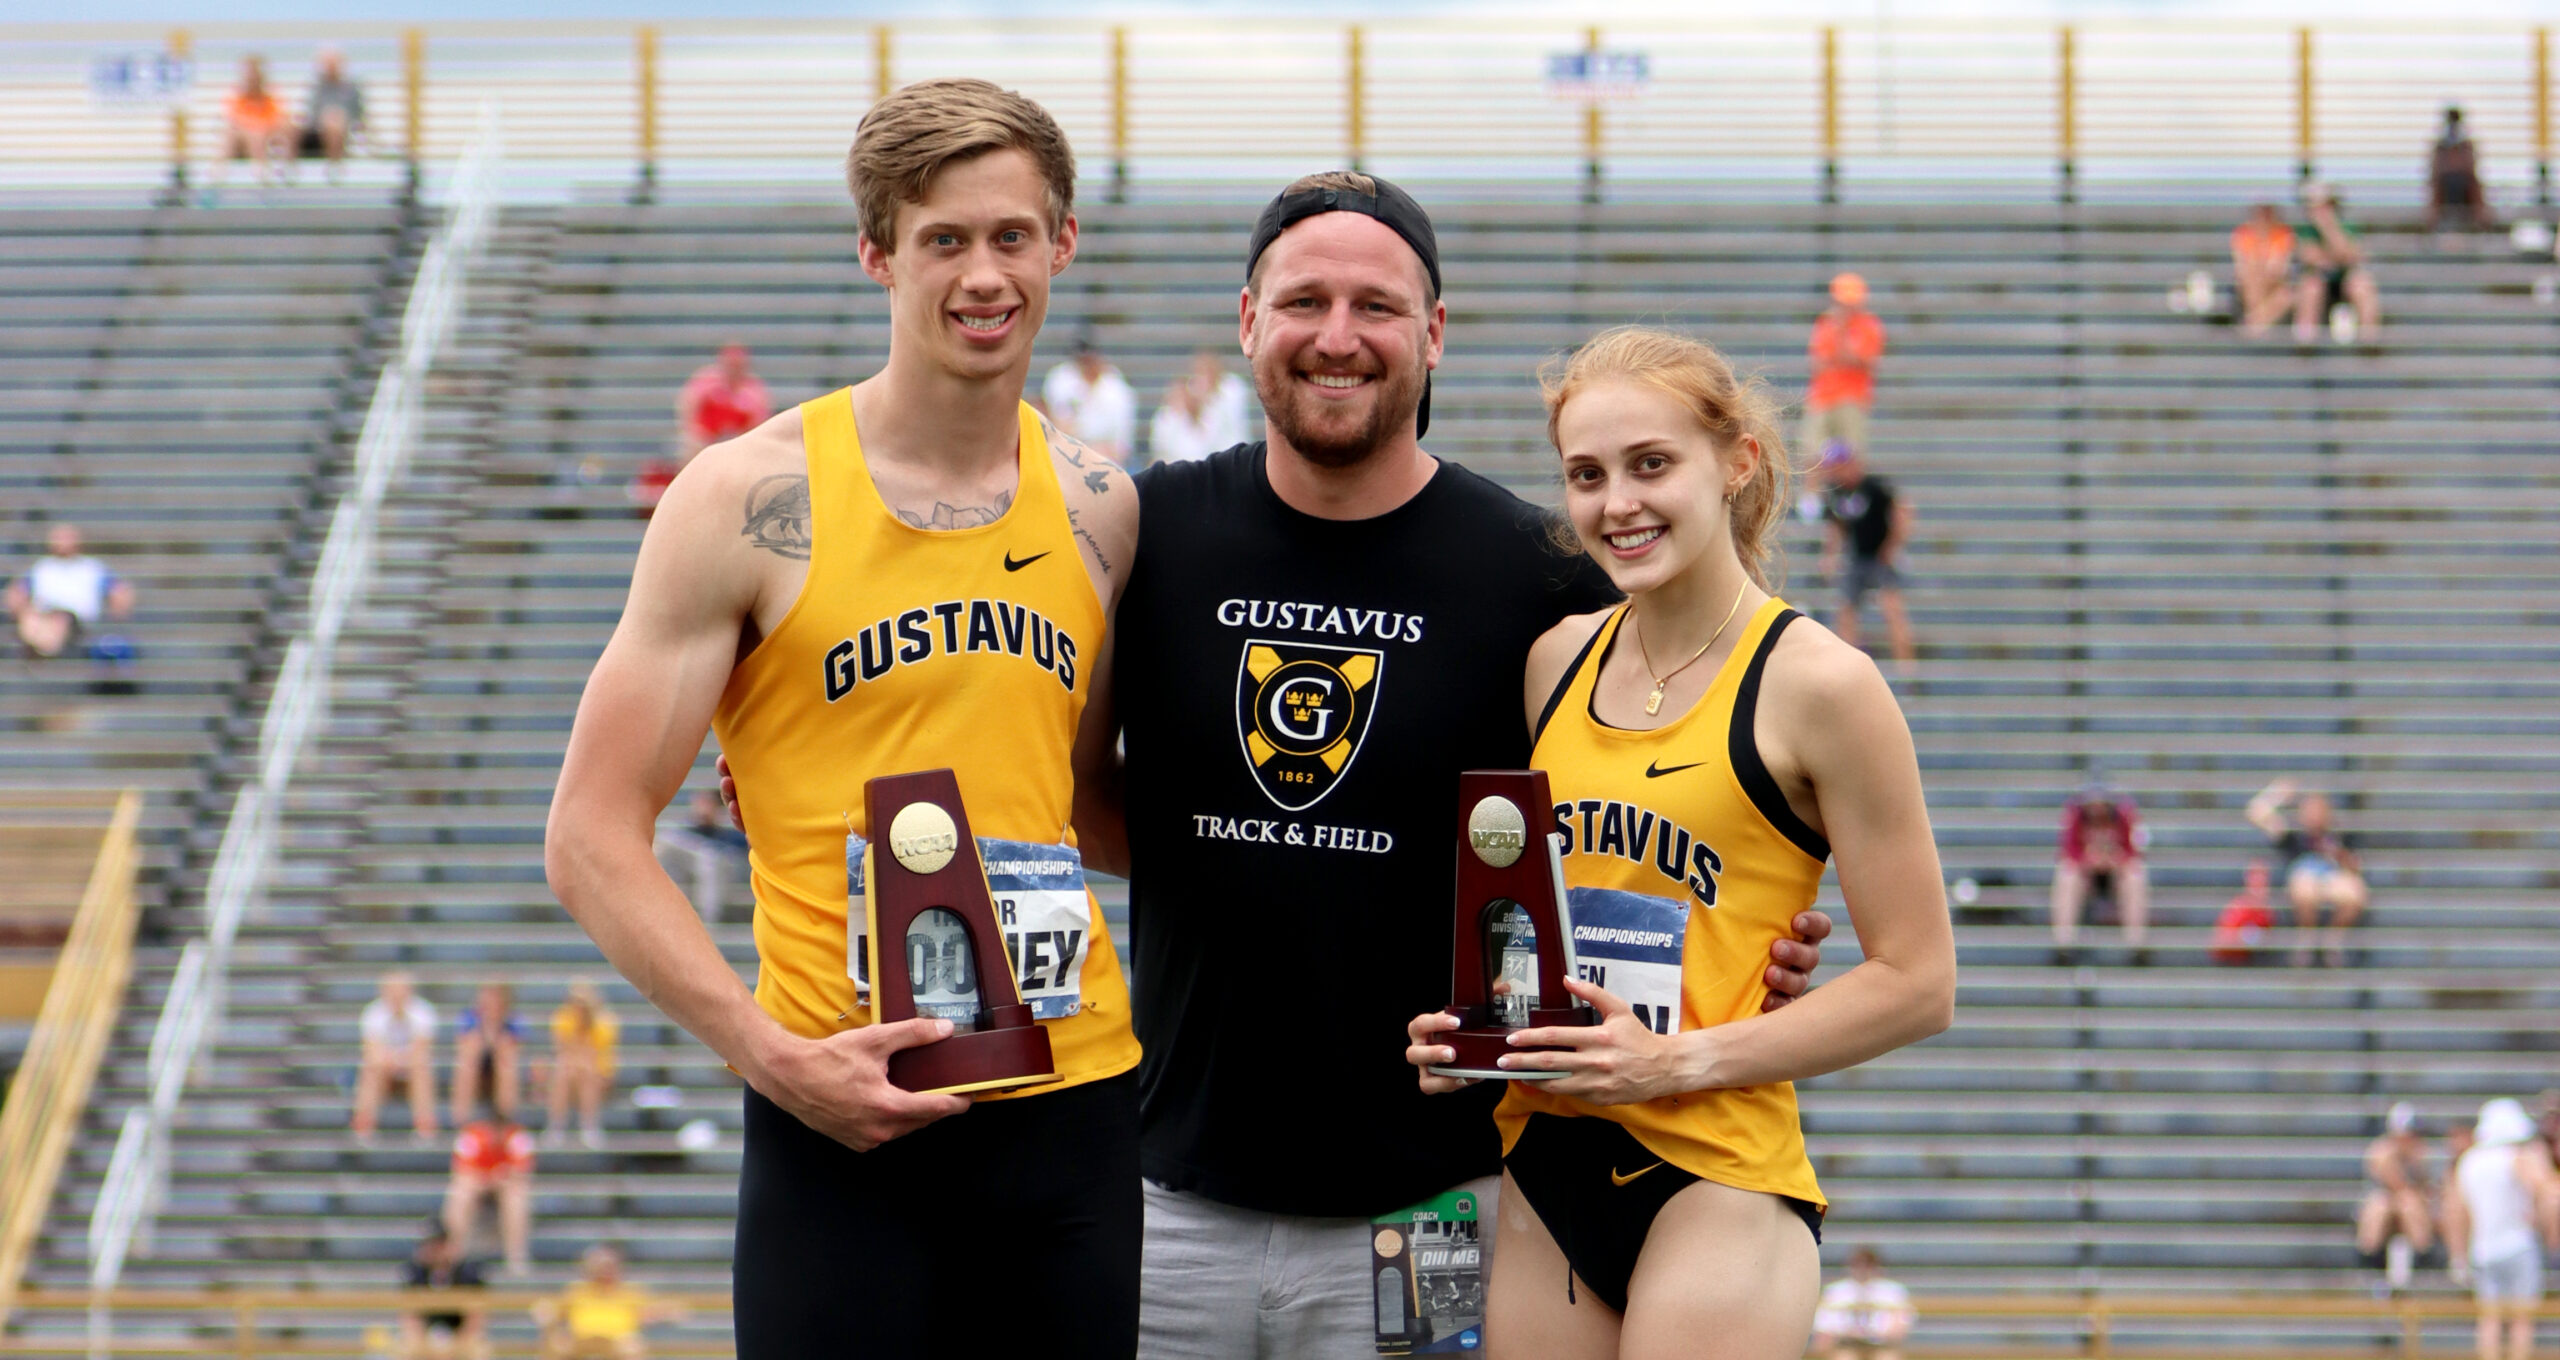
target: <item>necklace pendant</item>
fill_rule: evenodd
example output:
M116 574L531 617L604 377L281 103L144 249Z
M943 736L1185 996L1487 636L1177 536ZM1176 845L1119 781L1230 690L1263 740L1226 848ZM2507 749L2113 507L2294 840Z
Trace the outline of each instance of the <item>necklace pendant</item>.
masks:
M1657 714L1664 696L1664 687L1658 686L1651 691L1644 705L1644 711L1649 717Z

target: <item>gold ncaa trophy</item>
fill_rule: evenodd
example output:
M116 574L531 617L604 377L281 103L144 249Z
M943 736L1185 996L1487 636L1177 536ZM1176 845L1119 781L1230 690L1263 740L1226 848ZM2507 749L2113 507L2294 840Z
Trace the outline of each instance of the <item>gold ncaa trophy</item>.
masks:
M1525 1028L1593 1025L1599 1019L1591 1007L1572 999L1563 982L1573 974L1573 947L1562 910L1566 897L1557 845L1547 832L1553 806L1545 771L1466 771L1459 776L1459 803L1464 812L1457 857L1453 1001L1445 1012L1458 1018L1461 1026L1434 1038L1455 1051L1454 1062L1427 1068L1435 1074L1453 1077L1538 1080L1563 1076L1564 1072L1498 1068L1502 1055L1556 1051L1556 1046L1512 1046L1510 1034Z
M931 1010L954 1019L955 1032L945 1039L890 1054L887 1074L891 1083L909 1091L960 1094L1056 1082L1049 1038L1019 995L980 859L952 769L870 778L864 792L872 840L864 849L869 978L876 1021L890 1023L917 1017L920 997L932 997ZM893 940L901 947L884 951L882 942Z

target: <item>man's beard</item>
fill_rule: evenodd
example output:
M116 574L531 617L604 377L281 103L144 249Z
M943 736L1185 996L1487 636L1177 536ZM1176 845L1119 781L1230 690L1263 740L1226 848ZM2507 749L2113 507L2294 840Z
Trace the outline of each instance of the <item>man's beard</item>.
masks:
M1406 373L1381 372L1368 419L1345 431L1337 421L1330 429L1319 426L1320 413L1332 404L1304 391L1294 370L1284 366L1274 375L1267 375L1257 364L1256 385L1266 415L1276 432L1301 456L1320 467L1347 468L1363 462L1415 420L1427 371L1418 365Z

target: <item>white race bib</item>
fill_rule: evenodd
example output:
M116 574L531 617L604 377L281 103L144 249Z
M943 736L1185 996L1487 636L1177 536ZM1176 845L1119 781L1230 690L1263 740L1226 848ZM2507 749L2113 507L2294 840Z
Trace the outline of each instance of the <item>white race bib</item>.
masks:
M1081 1005L1081 975L1090 945L1091 905L1077 849L1063 845L980 838L976 842L1016 985L1036 1020L1058 1019L1078 1013ZM929 916L920 918L909 933L908 948L911 961L923 956L939 966L931 972L911 967L919 985L918 1014L963 1020L973 1017L979 999L969 994L973 981L953 951L966 949L965 934L946 928L937 931ZM856 835L847 839L848 905L848 975L857 982L857 1005L869 1004L867 913L863 864L865 841Z
M1682 1009L1682 965L1688 905L1683 901L1612 889L1575 886L1569 890L1569 932L1575 943L1575 969L1581 980L1607 990L1629 1003L1638 1019L1658 1034L1679 1033Z

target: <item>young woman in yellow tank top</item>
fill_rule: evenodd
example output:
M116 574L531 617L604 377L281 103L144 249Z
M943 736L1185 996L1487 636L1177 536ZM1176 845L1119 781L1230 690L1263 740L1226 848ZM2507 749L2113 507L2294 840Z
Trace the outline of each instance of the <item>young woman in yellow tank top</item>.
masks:
M1956 957L1912 743L1895 699L1872 661L1771 594L1763 569L1790 480L1771 400L1708 346L1669 332L1631 327L1604 334L1545 376L1550 436L1561 453L1572 533L1630 598L1622 607L1562 622L1536 645L1527 664L1526 715L1552 789L1580 977L1567 985L1602 1016L1594 1028L1525 1030L1514 1042L1564 1049L1505 1057L1503 1067L1564 1073L1513 1083L1496 1115L1507 1154L1485 1322L1491 1356L1792 1358L1801 1354L1818 1300L1821 1199L1802 1140L1791 1081L1853 1065L1941 1030L1951 1020ZM1813 899L1827 862L1835 862L1865 961L1792 1005L1763 1015L1767 948ZM1418 1068L1455 1059L1433 1036L1456 1023L1435 1011L1412 1021L1408 1057ZM1465 1083L1423 1071L1423 1089L1444 1092Z

